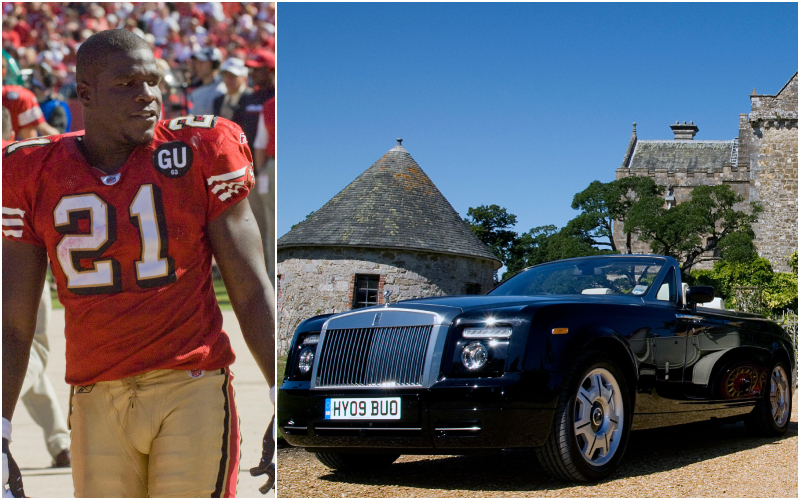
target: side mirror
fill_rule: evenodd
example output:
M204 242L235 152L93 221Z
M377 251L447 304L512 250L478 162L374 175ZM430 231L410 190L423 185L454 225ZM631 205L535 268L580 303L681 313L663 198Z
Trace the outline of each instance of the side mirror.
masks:
M689 288L686 294L686 298L687 306L695 307L697 303L704 303L711 302L714 298L714 288L710 286L694 286Z

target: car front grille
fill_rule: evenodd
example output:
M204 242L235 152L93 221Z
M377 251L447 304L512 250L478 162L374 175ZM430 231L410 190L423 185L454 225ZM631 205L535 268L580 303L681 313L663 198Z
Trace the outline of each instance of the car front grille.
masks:
M326 331L320 356L316 380L316 387L410 387L421 386L426 352L433 326L410 326L408 327L386 327L328 330Z

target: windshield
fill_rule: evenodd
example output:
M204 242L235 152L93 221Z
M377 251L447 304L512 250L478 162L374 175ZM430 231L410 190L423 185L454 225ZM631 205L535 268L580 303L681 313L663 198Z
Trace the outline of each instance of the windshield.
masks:
M586 295L613 295L642 296L646 294L665 262L663 259L648 257L610 257L602 258L579 259L555 262L533 267L516 275L495 288L487 295L542 295L563 294Z

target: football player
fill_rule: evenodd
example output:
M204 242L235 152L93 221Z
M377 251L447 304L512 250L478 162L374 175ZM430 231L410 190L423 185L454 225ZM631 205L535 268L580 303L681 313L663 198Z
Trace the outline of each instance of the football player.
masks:
M16 142L3 150L3 292L3 469L7 492L17 497L24 495L20 474L10 453L11 419L25 374L48 255L66 318L66 382L72 386L69 420L71 426L73 477L76 497L233 497L236 491L240 436L230 366L235 359L212 288L211 261L215 257L247 344L270 387L274 387L274 293L266 272L258 229L245 196L253 184L252 157L240 127L215 116L189 116L161 122L160 74L148 43L126 30L107 30L89 37L77 54L77 94L83 108L85 131ZM265 455L275 444L270 432L264 439Z

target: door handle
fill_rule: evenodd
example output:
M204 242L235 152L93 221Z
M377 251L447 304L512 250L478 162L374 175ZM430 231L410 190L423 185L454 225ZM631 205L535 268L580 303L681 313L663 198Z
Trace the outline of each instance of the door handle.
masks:
M690 321L699 322L704 320L705 318L700 316L685 314L676 313L676 318Z

